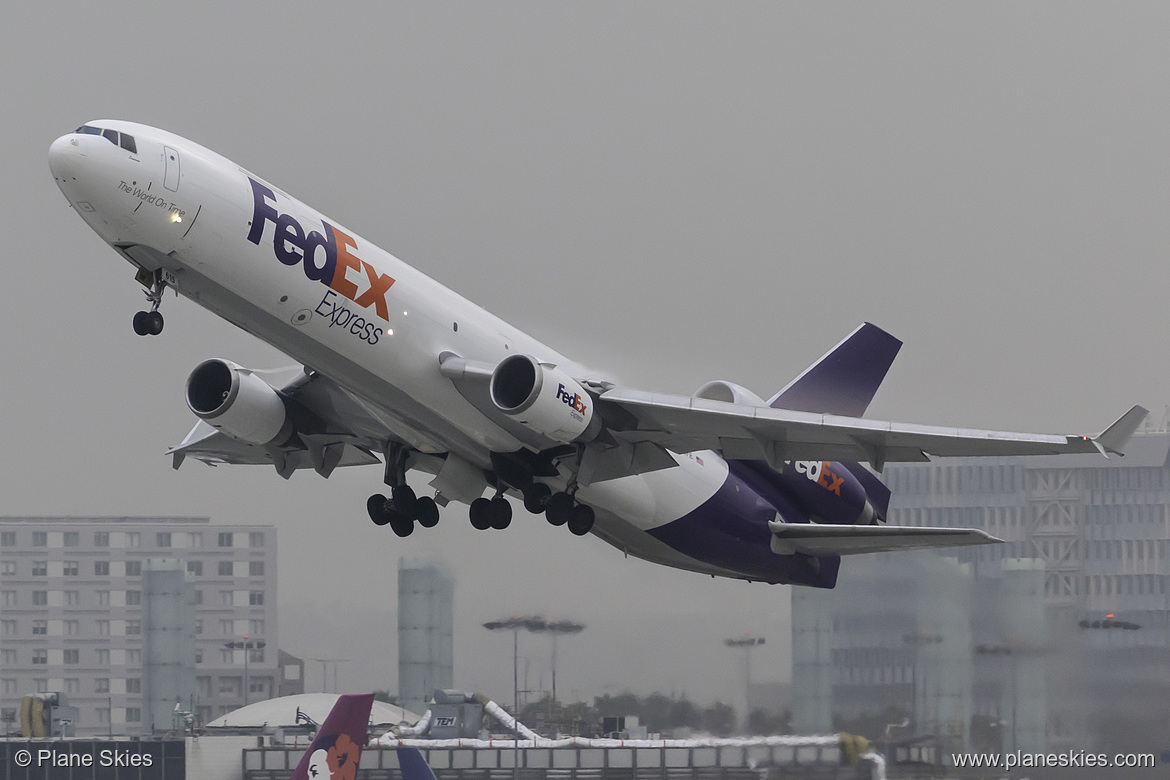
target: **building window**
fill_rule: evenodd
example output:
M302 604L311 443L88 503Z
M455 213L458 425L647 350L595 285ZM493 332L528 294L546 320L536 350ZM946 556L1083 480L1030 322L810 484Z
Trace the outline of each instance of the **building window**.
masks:
M79 621L74 619L75 620L67 620L63 621L64 636L75 636L79 634Z
M260 577L264 576L264 561L249 561L249 576L256 577Z
M203 620L198 618L195 622L194 634L198 635L203 633Z
M136 723L141 721L141 708L137 707L127 707L125 711L126 713L126 722L131 723Z
M99 724L110 724L110 712L109 708L97 708L97 719Z
M32 604L35 606L47 606L48 601L47 596L47 591L41 591L32 591Z
M126 540L126 546L129 548L135 548L140 547L141 541L141 536L140 532L128 532L125 534Z
M47 576L47 561L34 561L32 567L32 576Z
M263 693L267 691L268 683L263 680L258 681L254 680L249 683L249 689L251 693Z
M96 678L95 683L95 693L110 693L110 678Z
M197 607L203 604L203 591L198 589L194 591L194 602Z
M136 694L141 693L141 678L128 678L126 681L126 692Z
M232 561L220 561L218 564L218 576L233 576L233 571L234 569Z
M17 635L17 620L0 620L0 636L6 636L11 637Z
M13 607L17 606L17 591L11 590L7 590L3 591L0 591L0 606L7 607Z
M248 650L250 663L264 663L265 652L263 648L253 648Z
M126 623L126 635L141 635L141 620L128 620Z
M18 681L14 678L5 678L0 680L0 694L9 695L15 695L17 692Z
M4 649L0 651L0 661L4 666L9 667L16 665L17 661L17 651L14 649Z
M202 576L203 572L203 565L202 561L187 561L187 572L195 576Z
M47 649L34 649L33 651L32 664L37 665L47 665Z
M65 693L76 694L80 692L80 678L65 678Z
M238 693L240 688L240 683L239 678L231 677L221 677L219 681L218 692L222 694L230 694L234 695Z
M110 620L106 619L96 619L97 632L99 636L110 636Z
M65 561L63 565L63 576L78 576L79 570L79 565L78 561Z
M229 548L233 546L233 533L229 532L220 532L218 536L217 546L221 548Z
M199 664L203 663L203 652L202 648L197 648L195 654L195 663Z
M17 565L15 561L4 561L0 563L0 576L14 576L17 572Z
M97 651L98 665L104 667L110 667L110 649L98 649ZM106 685L106 689L108 692L108 679Z
M78 547L80 542L79 537L80 536L79 532L64 532L63 537L63 545L66 547Z
M32 620L32 635L47 635L47 620L39 620Z
M232 620L226 619L221 619L219 622L219 633L226 636L231 636L234 632L234 624Z
M48 692L48 680L45 678L34 678L34 687L36 692L40 693L44 693Z
M94 543L95 547L109 547L110 543L109 532L95 532L94 537Z
M249 602L250 606L262 606L264 603L264 591L251 591L249 594Z
M128 665L141 665L141 649L128 649L126 657Z
M221 606L234 606L233 591L228 591L220 591L220 600Z
M188 547L197 548L203 546L203 536L201 532L188 532Z
M136 606L141 605L141 598L142 592L139 590L128 590L126 593L126 605L131 606Z
M264 532L249 532L249 546L253 548L261 548L265 546Z
M65 606L79 606L79 591L75 590L66 590L64 593L64 600Z
M103 591L96 591L96 602L98 606L110 606L110 592L102 590Z
M63 659L65 664L80 664L80 653L79 649L65 649Z
M4 531L0 533L0 547L16 547L16 531Z
M34 531L32 534L32 547L47 547L48 542L47 539L47 532L42 532Z
M263 636L265 632L264 620L255 619L249 621L250 629L250 635L254 637Z
M156 546L162 548L167 548L171 547L172 541L170 532L158 532L156 535Z
M94 572L95 576L109 576L110 570L109 561L94 561Z
M141 576L142 565L141 561L126 561L125 565L126 577L136 577Z

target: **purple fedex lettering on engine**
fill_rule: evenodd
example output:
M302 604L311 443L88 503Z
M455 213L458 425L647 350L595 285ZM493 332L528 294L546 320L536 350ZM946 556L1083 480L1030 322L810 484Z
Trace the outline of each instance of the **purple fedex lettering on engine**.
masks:
M563 384L558 384L557 398L567 404L575 411L582 415L586 412L587 408L581 396L577 393L569 394Z

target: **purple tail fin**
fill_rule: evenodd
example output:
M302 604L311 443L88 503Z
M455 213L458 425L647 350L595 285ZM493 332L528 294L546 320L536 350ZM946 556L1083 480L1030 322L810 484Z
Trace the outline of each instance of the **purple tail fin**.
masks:
M773 397L769 402L770 407L800 411L858 417L863 415L903 343L871 323L864 323Z
M373 694L349 694L341 696L318 731L314 740L291 776L291 780L330 780L355 777L361 751L365 745L370 714L374 698Z
M435 775L417 748L409 747L397 747L397 753L401 772L402 780L436 780Z

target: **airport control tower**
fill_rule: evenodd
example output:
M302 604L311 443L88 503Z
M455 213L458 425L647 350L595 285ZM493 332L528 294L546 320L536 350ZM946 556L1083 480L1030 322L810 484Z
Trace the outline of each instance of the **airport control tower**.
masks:
M398 643L399 651L398 678L399 706L420 713L426 710L425 702L434 690L452 688L453 681L453 579L441 565L434 562L403 558L399 561L398 584Z

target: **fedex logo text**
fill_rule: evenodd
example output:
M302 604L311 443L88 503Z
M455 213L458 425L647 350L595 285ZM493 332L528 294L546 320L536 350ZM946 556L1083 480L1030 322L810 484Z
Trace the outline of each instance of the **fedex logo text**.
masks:
M845 480L829 469L830 462L820 461L796 461L793 466L797 472L805 474L807 478L836 495L841 496L841 487Z
M282 263L289 266L300 264L307 278L320 282L361 307L373 307L378 317L389 322L389 307L385 296L396 279L382 274L355 254L356 242L351 236L322 220L324 233L315 231L306 232L298 220L290 214L279 213L275 207L276 196L271 189L249 177L254 197L254 213L247 239L260 246L266 224L270 221L274 225L273 244L275 256ZM359 295L359 283L364 288Z
M558 384L557 399L570 406L576 412L582 415L586 412L587 408L581 395L577 393L569 394L563 384Z

